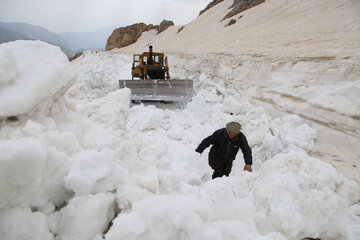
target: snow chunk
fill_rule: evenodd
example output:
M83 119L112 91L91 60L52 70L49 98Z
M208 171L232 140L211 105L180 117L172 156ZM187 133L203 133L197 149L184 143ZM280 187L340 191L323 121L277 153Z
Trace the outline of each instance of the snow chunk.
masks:
M22 130L25 136L31 137L36 136L42 133L44 129L44 126L37 122L30 120L28 120Z
M102 233L107 228L108 224L114 216L115 198L113 194L107 193L101 193L94 195L89 195L72 198L67 206L60 211L61 217L59 234L60 238L58 239L75 240L102 239Z
M258 212L262 214L263 218L260 222L264 222L271 223L273 230L283 233L289 239L300 239L307 236L313 236L318 237L322 235L321 239L342 239L346 234L345 218L348 205L352 204L358 199L359 191L358 185L354 182L349 181L335 170L332 166L317 159L309 157L304 151L294 146L290 146L287 151L279 154L270 160L264 163L260 169L258 177L253 186L255 204Z
M17 72L17 63L16 61L13 53L10 49L6 49L0 48L0 87L4 86L15 79Z
M73 83L76 78L76 73L63 52L59 48L40 41L14 41L16 42L5 43L0 45L0 57L1 61L0 68L0 117L4 117L15 116L25 114L48 105L60 95L64 93Z
M24 138L15 140L0 140L0 209L15 207L32 206L40 207L49 201L55 204L62 203L65 190L62 186L62 178L66 171L67 167L67 162L61 154L50 148L40 141L32 138Z
M281 119L274 119L271 126L273 131L273 135L280 137L281 141L286 145L284 146L294 145L304 149L305 150L311 150L314 145L314 141L317 135L316 130L312 128L305 124L303 119L302 119L297 115L289 115Z
M94 150L90 151L84 151L77 154L72 158L74 163L69 172L65 178L65 183L67 188L73 190L78 195L100 192L112 191L119 184L125 182L128 175L128 171L116 163L116 157L114 151L107 149L98 152Z
M127 122L127 117L129 110L130 97L131 93L130 89L124 88L110 93L104 97L96 99L84 105L79 107L79 111L83 114L87 116L92 120L98 122L103 123L110 126L114 129L124 129Z
M29 208L23 209L19 209L8 209L0 211L0 235L2 240L10 240L29 239L50 240L54 239L53 235L49 231L46 216L43 214L38 212L32 213Z

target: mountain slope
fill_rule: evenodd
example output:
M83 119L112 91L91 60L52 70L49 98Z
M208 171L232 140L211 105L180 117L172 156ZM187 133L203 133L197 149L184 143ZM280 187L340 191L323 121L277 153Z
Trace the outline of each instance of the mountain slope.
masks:
M178 33L179 26L171 27L166 31L158 35L153 31L147 32L134 44L121 50L127 52L142 51L150 42L157 51L174 52L181 52L204 53L208 52L227 53L239 53L284 56L333 56L339 54L343 56L360 56L360 2L356 1L318 0L320 1L300 0L291 1L287 0L268 0L261 4L232 17L236 22L232 26L227 26L229 20L222 21L233 4L233 0L225 0L211 8L190 23L184 26L183 30Z
M6 28L0 26L0 44L3 43L16 40L25 40L29 39L29 38L15 31L10 30Z
M24 35L30 39L35 39L44 41L55 45L59 45L64 47L66 48L70 48L69 44L57 35L54 33L40 26L37 26L25 23L18 23L14 22L8 23L0 22L0 26L17 32L23 35Z
M60 37L54 33L40 26L35 26L30 24L24 23L15 23L17 22L8 23L0 22L1 31L1 35L4 40L3 42L6 42L18 40L40 40L60 47L62 51L66 54L68 58L72 57L75 53L74 51L70 50L69 44L64 40Z

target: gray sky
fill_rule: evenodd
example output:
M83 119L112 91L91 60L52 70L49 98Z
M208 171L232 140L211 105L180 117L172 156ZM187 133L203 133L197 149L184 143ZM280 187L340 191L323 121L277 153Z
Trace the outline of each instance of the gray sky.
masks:
M212 0L0 0L0 21L5 22L23 22L35 25L40 25L56 33L68 31L79 32L94 31L101 27L114 26L120 27L139 22L158 24L164 19L170 20L174 21L175 25L180 25L188 23L197 17L200 10L202 10Z

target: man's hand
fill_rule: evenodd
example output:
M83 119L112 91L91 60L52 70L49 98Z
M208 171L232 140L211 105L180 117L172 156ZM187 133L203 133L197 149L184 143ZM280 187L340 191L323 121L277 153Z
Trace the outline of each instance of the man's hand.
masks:
M247 171L252 172L252 170L251 165L248 165L248 164L244 166L244 171Z

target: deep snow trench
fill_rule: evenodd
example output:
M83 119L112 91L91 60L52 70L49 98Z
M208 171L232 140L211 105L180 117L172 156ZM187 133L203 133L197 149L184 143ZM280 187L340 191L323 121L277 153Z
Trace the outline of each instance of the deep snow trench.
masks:
M0 55L8 56L0 68L0 98L10 101L15 99L8 92L15 92L17 103L9 116L9 107L1 101L0 144L0 239L110 239L238 239L279 240L311 237L325 239L359 239L360 220L359 185L340 174L334 167L307 154L315 145L318 132L297 115L289 114L275 118L266 113L264 108L253 104L246 95L238 96L234 85L217 81L201 67L189 72L194 78L196 94L192 101L181 108L160 108L150 105L129 105L130 89L117 89L117 80L129 78L130 72L131 56L112 52L87 52L72 64L68 64L58 49L44 43L28 41L18 41L0 46ZM252 173L242 171L243 159L239 152L230 177L211 180L212 172L207 163L207 152L199 156L194 150L200 141L228 122L233 120L241 122L253 152L254 164ZM33 103L29 103L26 83L32 86ZM183 73L174 66L173 77ZM44 55L53 60L43 65ZM189 62L184 64L193 69L196 65ZM47 73L43 78L37 77L38 72ZM40 82L46 83L47 89L42 88ZM73 87L65 91L74 82Z

